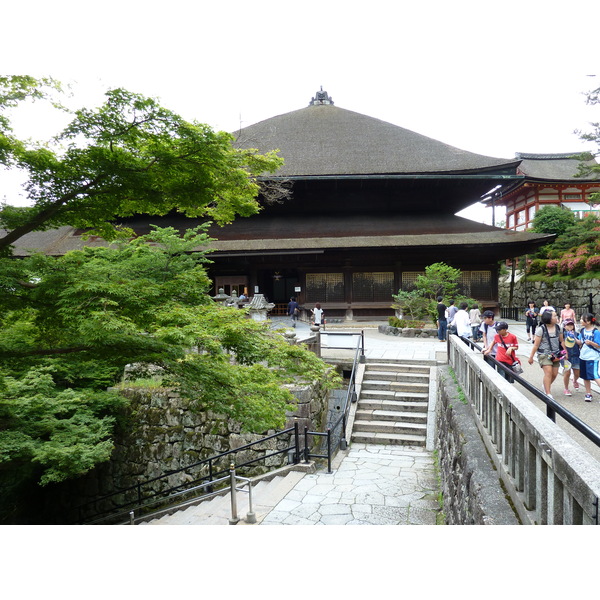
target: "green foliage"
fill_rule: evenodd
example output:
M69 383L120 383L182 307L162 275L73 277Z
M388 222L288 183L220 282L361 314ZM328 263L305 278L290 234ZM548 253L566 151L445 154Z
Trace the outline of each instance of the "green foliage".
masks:
M571 226L575 224L575 216L572 211L562 207L556 206L546 206L539 210L534 217L532 231L538 233L542 233L558 235L562 234Z
M115 393L86 390L62 389L55 383L51 367L38 367L31 369L20 379L9 376L4 377L0 402L0 422L2 426L0 433L0 464L30 462L40 466L42 484L59 481L85 473L99 462L108 460L113 448L111 437L114 425L116 411L124 405L124 398Z
M424 327L425 323L424 321L400 319L396 317L391 316L388 320L388 324L393 327L402 328L415 328L419 329Z
M462 302L466 302L469 308L478 305L478 302L459 293L459 283L461 275L461 271L442 263L435 263L425 268L425 275L419 275L416 280L414 289L409 291L399 290L397 294L393 296L394 303L392 307L401 311L403 315L408 315L412 321L421 322L424 318L434 323L437 319L437 297L442 296L448 303L448 299L454 299L457 307Z
M262 156L255 150L239 150L232 147L232 136L224 132L215 132L206 125L186 121L176 114L160 106L157 100L119 89L107 91L104 105L94 109L84 108L74 112L72 122L54 140L36 143L18 140L11 133L7 109L31 97L41 100L50 98L46 88L55 82L19 77L0 77L0 113L4 127L0 140L0 165L19 168L29 175L25 188L32 206L18 210L6 208L0 212L0 225L9 231L0 240L0 251L6 252L10 245L28 232L68 225L80 228L89 228L106 239L117 239L119 231L114 218L137 214L162 215L175 210L191 217L205 216L220 224L230 223L237 215L248 216L258 211L259 176L277 170L283 162L274 152Z
M441 262L427 266L425 269L425 275L419 275L415 282L415 288L421 296L434 301L439 295L445 298L455 298L458 294L458 287L461 274L460 270Z
M535 259L531 261L528 267L528 274L534 275L538 274L542 274L546 273L548 260L544 259Z
M0 386L2 434L0 441L0 463L37 465L42 484L79 475L110 456L112 429L121 404L105 389L119 381L127 363L155 364L163 369L162 385L177 388L200 410L210 410L238 420L246 431L262 432L283 425L285 412L295 400L287 384L320 381L327 386L337 385L339 379L327 365L304 347L289 345L280 333L269 330L269 325L249 319L243 310L218 306L206 296L210 283L203 266L207 255L201 249L208 241L203 225L180 236L172 228L160 229L132 241L105 248L85 248L60 257L34 256L17 261L10 259L0 260Z

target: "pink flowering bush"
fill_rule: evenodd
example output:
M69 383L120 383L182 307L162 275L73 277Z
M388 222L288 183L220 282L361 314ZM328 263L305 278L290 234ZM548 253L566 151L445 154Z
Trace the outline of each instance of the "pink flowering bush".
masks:
M593 255L588 258L585 265L585 269L588 271L600 271L600 255Z
M573 259L573 258L569 256L565 256L565 257L559 260L558 263L558 267L557 272L562 275L569 275L570 271L570 263Z
M581 245L576 249L575 254L577 256L581 256L589 254L589 250L587 246L588 245L582 244L584 245Z
M577 276L583 274L586 269L587 256L578 256L569 260L568 267L568 271L569 275L573 276Z
M547 273L550 275L554 275L557 274L559 261L555 259L551 259L553 260L548 260L546 264Z

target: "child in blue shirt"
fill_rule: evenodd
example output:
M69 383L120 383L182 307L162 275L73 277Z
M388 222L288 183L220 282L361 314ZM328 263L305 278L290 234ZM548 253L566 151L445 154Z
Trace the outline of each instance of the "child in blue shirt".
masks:
M579 389L578 379L580 375L580 349L577 340L578 335L575 329L575 325L574 321L570 319L566 319L563 323L563 334L564 344L567 350L567 355L566 360L570 363L570 367L566 369L563 361L563 378L565 390L564 391L565 396L573 396L569 389L569 384L571 373L573 373L573 384L576 391Z
M592 313L585 313L581 318L582 328L579 333L578 344L580 348L580 371L581 377L584 381L585 389L586 393L585 398L586 402L592 402L591 387L591 381L593 380L600 386L600 374L599 370L600 350L600 333L595 326L597 321Z

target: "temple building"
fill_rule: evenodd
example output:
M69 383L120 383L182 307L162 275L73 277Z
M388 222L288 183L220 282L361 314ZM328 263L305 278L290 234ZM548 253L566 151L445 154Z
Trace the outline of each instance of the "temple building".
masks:
M214 295L222 288L227 293L264 294L282 315L292 295L307 309L319 302L329 318L353 319L382 318L392 314L392 297L400 288L408 290L431 263L443 262L462 271L461 292L480 301L486 309L498 307L497 277L500 261L529 253L554 239L550 236L499 228L456 216L458 212L476 203L491 190L514 188L526 179L518 170L523 159L494 158L465 151L381 120L336 106L329 94L321 89L306 107L245 127L234 135L237 148L256 148L262 152L278 149L286 164L276 173L265 178L265 183L287 186L291 191L290 198L272 203L261 197L262 210L254 216L236 219L232 224L210 229L215 241L208 271L214 283ZM44 231L19 244L59 254L92 241L81 241L80 232L64 227L57 236ZM158 218L141 215L121 221L139 234L148 233L149 223L186 229L199 223L176 213Z
M500 229L454 215L477 202L493 188L513 185L524 178L517 170L521 161L487 157L459 149L392 124L335 106L329 94L320 90L306 108L280 115L239 130L235 143L238 147L257 148L262 152L278 149L286 164L272 178L291 184L292 196L285 202L266 205L259 214L210 231L217 238L211 271L217 289L263 293L282 310L293 295L301 304L310 307L319 302L328 316L354 319L391 316L391 298L400 288L409 289L428 264L442 261L462 271L461 291L491 308L497 307L497 278L499 261L528 253L549 241L548 236Z
M521 161L517 169L517 174L522 175L523 179L492 193L484 200L484 204L495 208L502 206L506 208L506 228L515 231L525 231L531 229L536 212L548 205L562 206L574 212L579 219L588 214L600 212L600 203L591 202L591 194L600 192L600 174L581 172L581 167L598 165L594 159L582 160L580 154L574 153L550 154L535 154L517 153L515 158Z

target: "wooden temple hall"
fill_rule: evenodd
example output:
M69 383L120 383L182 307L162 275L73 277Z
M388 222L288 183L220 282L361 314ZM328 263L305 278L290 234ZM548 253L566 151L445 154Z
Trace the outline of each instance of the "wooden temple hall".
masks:
M443 262L461 270L463 293L481 301L485 308L497 307L497 279L499 261L527 254L549 241L549 236L494 227L460 217L454 214L482 199L491 190L511 186L525 176L516 172L521 160L493 158L465 151L378 119L335 106L328 93L320 89L307 107L271 118L244 128L235 134L236 147L256 148L262 152L278 149L286 164L278 172L265 178L265 183L289 187L290 196L281 202L269 202L261 198L262 210L255 216L237 219L230 225L214 228L209 232L216 240L208 271L214 283L213 296L222 288L227 293L262 294L276 305L275 314L283 314L292 295L307 309L319 302L328 318L371 319L392 315L392 297L400 288L409 289L418 275L431 263ZM26 236L19 245L55 254L96 242L82 240L80 232L68 227ZM150 224L186 229L199 223L175 213L161 217L141 215L122 221L139 234L148 233Z
M499 261L523 255L548 242L548 236L500 229L454 215L479 200L493 188L511 184L523 177L516 174L520 161L487 157L462 150L383 121L335 106L328 93L320 90L307 107L268 119L240 130L236 136L236 146L257 148L262 152L278 149L286 164L272 179L289 182L292 197L280 203L266 204L259 214L210 231L217 238L211 271L216 292L221 287L227 292L262 293L283 312L292 295L307 309L320 302L327 316L351 319L382 318L392 314L392 296L401 288L408 289L429 264L442 261L462 271L462 292L492 308L497 306L497 278Z

